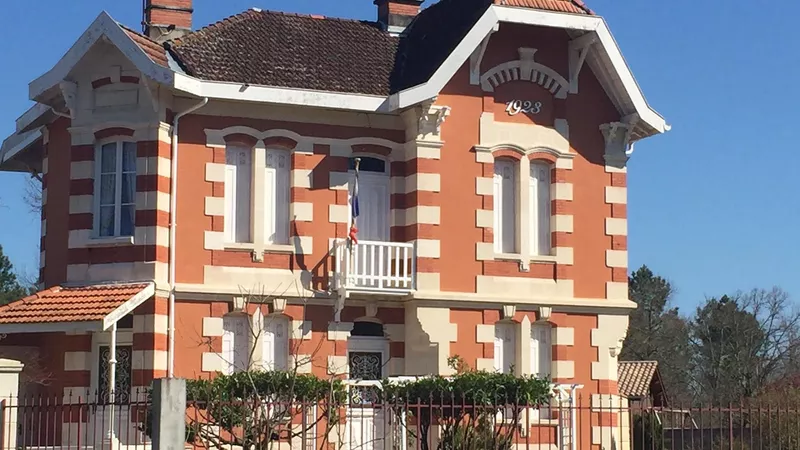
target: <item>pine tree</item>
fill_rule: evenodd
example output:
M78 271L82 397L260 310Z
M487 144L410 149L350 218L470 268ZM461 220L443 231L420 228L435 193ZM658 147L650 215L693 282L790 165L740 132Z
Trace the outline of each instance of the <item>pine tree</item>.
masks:
M2 246L0 246L0 305L4 305L11 302L22 298L27 295L29 291L21 285L13 269L13 266L10 260L3 252Z

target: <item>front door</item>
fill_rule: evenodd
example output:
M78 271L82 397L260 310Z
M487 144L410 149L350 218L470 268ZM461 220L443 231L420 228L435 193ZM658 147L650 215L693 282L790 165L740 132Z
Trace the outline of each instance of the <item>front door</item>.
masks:
M387 417L382 407L375 404L380 401L378 387L372 386L352 386L350 390L350 407L348 413L348 431L351 450L377 450L390 448L386 424ZM350 380L375 381L383 380L387 354L385 339L368 337L351 337L348 344L348 354L349 376Z

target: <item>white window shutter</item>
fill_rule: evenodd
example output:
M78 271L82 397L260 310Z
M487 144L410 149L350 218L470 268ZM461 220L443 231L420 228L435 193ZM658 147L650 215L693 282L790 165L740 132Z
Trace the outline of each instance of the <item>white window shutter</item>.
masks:
M532 163L530 167L530 210L529 214L531 250L531 254L536 255L549 255L551 252L551 235L550 218L551 214L550 179L550 165L541 163Z
M227 375L247 368L248 352L247 325L245 316L231 315L223 317L223 324L222 355L225 365L223 372Z
M494 369L498 372L502 372L503 368L503 357L504 343L502 337L497 334L497 325L495 329L494 348Z
M494 233L495 251L501 253L516 253L516 247L516 184L516 162L504 160L496 160L494 166L494 212L495 222Z
M264 318L264 329L262 341L262 359L265 370L288 370L289 328L288 319L282 316L270 316Z
M512 373L513 366L516 358L516 345L514 323L509 323L499 322L495 324L495 369L502 373Z
M276 318L275 323L275 349L274 366L275 370L288 370L288 352L289 348L288 331L288 320L282 318Z
M275 352L276 342L274 330L273 330L271 325L273 318L266 317L264 324L264 330L262 338L262 362L264 370L275 370Z
M551 338L552 328L548 325L537 325L531 327L531 374L538 377L549 377L551 373L552 357L552 349Z
M265 235L267 243L276 244L289 244L289 221L290 179L290 153L284 150L268 149L266 156L265 189Z
M251 217L252 203L251 199L252 181L252 149L236 146L230 146L226 150L225 193L225 236L227 242L251 242Z

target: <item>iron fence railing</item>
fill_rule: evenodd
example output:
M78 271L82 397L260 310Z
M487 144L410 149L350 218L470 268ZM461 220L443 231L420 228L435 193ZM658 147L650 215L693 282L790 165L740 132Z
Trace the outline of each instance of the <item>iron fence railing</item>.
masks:
M372 402L350 396L345 402L273 402L263 398L239 399L227 397L186 404L187 448L275 450L519 450L525 449L572 450L659 450L692 449L711 450L800 449L800 405L745 403L720 407L650 407L633 404L617 396L584 394L578 395L556 395L550 403L534 407L511 404L470 404L455 398L410 399L402 403ZM0 446L4 449L75 449L146 450L151 447L149 432L151 406L146 391L140 391L125 403L109 404L92 395L38 396L0 399Z

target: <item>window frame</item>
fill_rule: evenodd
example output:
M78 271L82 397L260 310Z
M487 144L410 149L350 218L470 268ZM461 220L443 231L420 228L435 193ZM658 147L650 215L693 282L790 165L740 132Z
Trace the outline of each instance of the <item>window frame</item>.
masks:
M94 174L93 187L93 215L92 238L97 239L108 239L112 240L123 239L133 239L136 231L136 207L138 166L137 141L127 136L115 136L96 141L94 152L94 165L93 170ZM111 173L103 173L102 164L103 147L109 144L116 144L116 162L113 174L115 178L114 191L114 229L112 235L101 235L101 208L108 205L102 205L102 175ZM133 173L133 202L122 204L122 180L124 175ZM122 234L122 206L133 206L133 215L130 234ZM124 171L124 149L126 143L134 145L134 171Z

